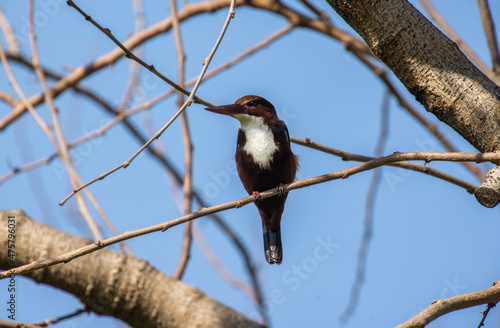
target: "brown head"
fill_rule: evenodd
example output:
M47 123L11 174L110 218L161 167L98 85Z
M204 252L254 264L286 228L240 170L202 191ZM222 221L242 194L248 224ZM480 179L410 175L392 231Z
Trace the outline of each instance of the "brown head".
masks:
M234 104L211 107L206 109L206 110L217 113L232 116L238 119L242 124L249 119L257 117L261 117L265 121L277 118L277 114L275 108L270 102L263 98L258 96L252 95L248 95L238 99Z

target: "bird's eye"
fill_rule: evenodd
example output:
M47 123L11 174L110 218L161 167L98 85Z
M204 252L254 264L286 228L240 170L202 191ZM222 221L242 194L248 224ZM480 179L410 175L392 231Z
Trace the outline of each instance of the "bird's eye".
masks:
M249 107L253 107L257 105L257 102L255 101L249 101L245 104Z

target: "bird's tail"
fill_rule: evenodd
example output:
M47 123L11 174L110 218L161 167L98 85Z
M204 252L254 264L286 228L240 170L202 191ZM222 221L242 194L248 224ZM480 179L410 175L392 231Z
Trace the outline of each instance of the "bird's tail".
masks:
M263 230L264 246L266 261L270 264L281 264L283 255L282 254L282 248L281 235L280 230L274 231L268 231L264 224Z

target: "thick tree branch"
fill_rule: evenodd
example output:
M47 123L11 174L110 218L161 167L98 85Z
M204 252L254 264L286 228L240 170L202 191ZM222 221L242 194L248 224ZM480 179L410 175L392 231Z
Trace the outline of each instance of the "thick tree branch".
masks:
M438 12L429 0L419 0L424 7L428 13L430 17L457 45L474 63L477 67L483 71L490 79L498 84L500 80L490 68L461 37L447 22Z
M474 194L479 203L486 207L491 208L496 206L500 201L500 166L496 166L487 173L486 178L483 182L474 192Z
M425 108L451 127L481 152L500 150L500 88L475 67L451 40L450 40L407 1L395 0L382 1L376 0L349 1L345 0L326 0L348 24L356 30L374 52L395 74L398 78Z
M98 314L116 317L134 327L205 327L262 327L262 326L209 297L199 290L176 280L156 269L143 260L107 249L96 252L68 263L25 274L31 279L66 291L76 296L90 309ZM16 250L15 263L21 265L37 261L89 245L92 241L70 235L31 219L22 211L0 211L0 223L6 228L8 216L15 219ZM0 267L9 268L9 258L6 252L0 252ZM7 230L0 233L0 245L7 250Z

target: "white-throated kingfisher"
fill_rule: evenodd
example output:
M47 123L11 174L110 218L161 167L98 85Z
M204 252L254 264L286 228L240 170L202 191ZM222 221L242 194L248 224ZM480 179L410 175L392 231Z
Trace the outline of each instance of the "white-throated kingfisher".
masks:
M259 211L262 221L265 256L268 263L273 264L280 264L282 260L282 248L280 224L287 194L283 192L283 185L294 182L298 165L297 157L291 151L289 134L285 123L278 118L274 106L264 98L252 94L238 99L234 104L205 108L210 111L231 116L239 120L241 125L238 131L237 145L235 157L237 169L240 179L246 191L256 199L255 204ZM281 194L261 200L259 192L278 187Z

